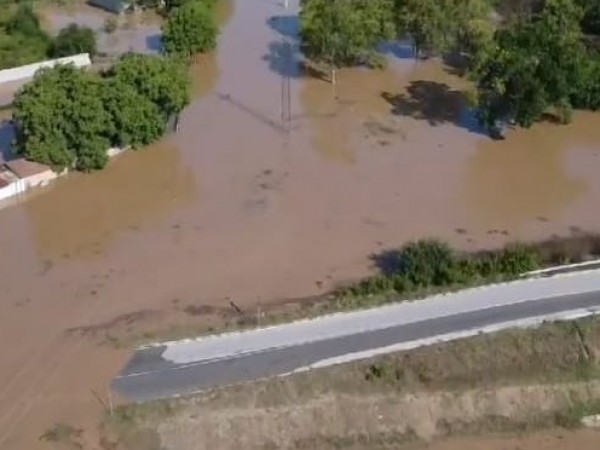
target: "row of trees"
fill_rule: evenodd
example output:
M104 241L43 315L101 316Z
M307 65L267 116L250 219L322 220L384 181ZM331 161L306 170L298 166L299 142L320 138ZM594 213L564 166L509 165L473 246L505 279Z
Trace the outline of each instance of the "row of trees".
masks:
M410 38L413 43L416 57L428 54L448 51L459 48L467 50L479 45L486 39L491 39L494 29L489 17L491 8L487 0L301 0L301 36L307 56L317 62L328 64L331 69L342 66L372 62L382 42L400 38Z
M335 69L341 66L372 63L382 42L408 38L413 43L416 57L453 52L461 53L469 61L469 74L477 86L477 97L481 122L493 130L506 121L527 127L547 113L552 112L568 122L572 108L600 109L600 59L594 45L597 39L589 34L600 34L600 0L302 0L301 23L301 37L306 54L311 60L329 66L335 82Z
M60 66L39 71L32 82L23 87L15 98L13 117L18 125L16 144L18 151L28 159L49 165L58 170L66 168L88 171L103 168L107 162L107 149L111 147L140 147L155 141L164 133L168 120L183 109L189 101L189 77L185 63L178 59L143 55L125 55L109 71L99 74L83 71L70 66Z
M59 35L54 38L50 37L41 27L38 17L29 5L22 5L11 14L7 14L0 18L0 69L9 68L41 61L48 58L57 58L85 52L94 54L96 50L96 39L92 29L77 26L73 24L60 31Z

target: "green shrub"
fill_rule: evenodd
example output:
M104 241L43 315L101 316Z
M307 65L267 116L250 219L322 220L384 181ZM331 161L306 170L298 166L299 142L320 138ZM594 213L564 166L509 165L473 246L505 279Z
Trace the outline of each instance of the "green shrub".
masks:
M50 55L55 58L70 56L83 53L88 53L93 57L96 53L96 37L94 31L87 27L81 27L76 24L71 24L60 31L51 46Z
M212 9L204 3L195 1L186 3L179 7L174 9L169 15L167 22L162 27L163 35L162 39L166 53L171 54L177 54L189 56L198 53L206 52L215 48L218 29L214 19Z
M522 245L513 245L505 248L499 253L497 261L497 269L500 274L511 276L516 276L520 274L534 270L539 268L539 255L531 248L526 247Z
M400 274L410 280L414 285L423 287L444 285L452 282L456 264L456 258L451 248L446 244L437 240L427 239L410 243L402 248L400 254Z
M29 5L21 5L12 15L8 11L0 20L0 69L10 68L41 61L46 59L51 42L51 38L42 30L40 25L39 20Z
M433 239L425 239L409 243L397 251L387 251L374 257L383 273L363 280L345 290L339 292L340 297L352 296L366 298L374 296L417 294L431 288L443 288L469 286L481 282L489 282L506 279L511 279L523 273L539 268L541 263L541 255L537 248L514 244L499 250L460 255L455 252L446 243Z

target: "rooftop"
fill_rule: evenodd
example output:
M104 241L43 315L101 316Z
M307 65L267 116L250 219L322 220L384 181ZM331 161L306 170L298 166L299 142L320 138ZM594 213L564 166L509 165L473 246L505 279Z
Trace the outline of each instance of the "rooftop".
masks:
M105 10L116 14L120 14L126 10L130 7L132 2L129 0L89 0L88 4Z
M20 178L26 178L30 176L42 173L52 169L46 165L30 161L23 158L20 158L5 162L5 166L16 175Z

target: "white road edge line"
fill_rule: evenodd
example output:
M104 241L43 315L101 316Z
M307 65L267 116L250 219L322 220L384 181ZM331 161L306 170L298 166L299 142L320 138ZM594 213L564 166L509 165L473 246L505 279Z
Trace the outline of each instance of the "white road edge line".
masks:
M574 320L600 313L600 308L596 309L581 309L526 318L471 329L463 331L439 335L428 338L395 344L365 351L350 353L341 356L324 359L310 365L299 368L287 373L278 375L282 377L315 369L322 368L374 357L386 354L414 349L420 347L472 337L481 334L488 334L512 328L530 328L539 326L546 322L554 322Z

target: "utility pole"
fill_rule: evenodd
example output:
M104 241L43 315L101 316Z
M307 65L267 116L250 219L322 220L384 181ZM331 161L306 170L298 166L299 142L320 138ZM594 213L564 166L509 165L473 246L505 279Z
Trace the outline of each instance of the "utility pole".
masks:
M292 46L287 37L284 33L282 33L281 42L281 52L280 56L281 72L281 120L283 129L289 133L291 124L291 81L290 76L291 64L294 62L291 60ZM287 11L289 6L289 0L284 0L284 9Z

